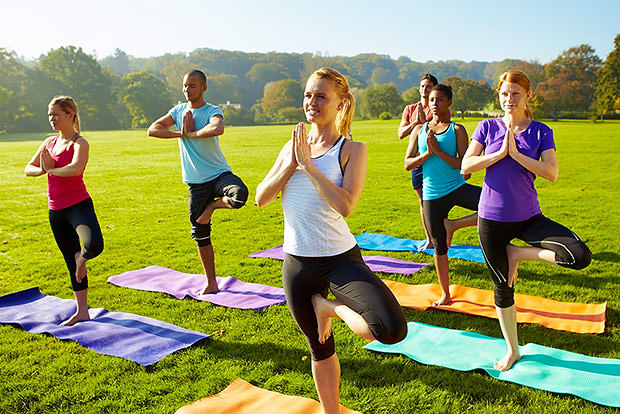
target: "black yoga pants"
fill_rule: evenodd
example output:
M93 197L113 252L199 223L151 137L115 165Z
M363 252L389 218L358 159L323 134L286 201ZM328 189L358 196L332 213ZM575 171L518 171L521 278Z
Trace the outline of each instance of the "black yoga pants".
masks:
M318 361L331 357L335 352L333 333L323 345L318 342L317 323L311 298L316 292L326 298L329 289L336 299L362 316L369 326L374 337L382 343L392 344L401 341L406 335L406 322L402 309L393 294L387 287L368 267L363 261L357 245L350 250L336 256L324 257L303 257L286 254L282 270L283 276L283 284L289 308L295 320L307 339L313 360Z
M509 288L507 282L508 268L508 263L506 247L514 238L519 239L535 247L555 251L555 261L557 265L577 270L587 267L591 260L591 252L582 240L569 229L540 214L521 222L501 222L478 218L478 229L480 245L488 268L491 274L494 284L495 305L501 308L506 308L514 305L514 286Z
M76 204L60 210L49 210L49 219L51 228L55 239L65 261L70 276L73 292L87 289L89 283L86 276L78 283L75 276L76 270L75 254L81 251L83 258L90 259L97 257L103 251L104 245L101 230L94 209L93 203L90 197ZM80 240L82 244L80 247Z

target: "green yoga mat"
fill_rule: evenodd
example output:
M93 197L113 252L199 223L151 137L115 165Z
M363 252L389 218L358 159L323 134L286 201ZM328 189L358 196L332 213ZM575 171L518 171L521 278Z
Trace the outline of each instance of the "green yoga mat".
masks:
M372 351L403 354L423 364L436 365L462 371L482 369L494 378L556 393L571 394L598 404L613 407L620 407L620 360L593 357L530 343L520 347L521 359L510 370L503 372L493 369L493 363L503 357L506 351L505 340L486 336L477 333L450 329L409 321L407 337L397 344L387 345L374 341L364 347Z

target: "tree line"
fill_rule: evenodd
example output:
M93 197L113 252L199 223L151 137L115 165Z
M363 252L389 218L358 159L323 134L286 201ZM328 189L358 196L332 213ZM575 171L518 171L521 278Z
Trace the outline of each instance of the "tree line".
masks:
M14 51L0 48L0 132L21 132L47 130L47 104L52 96L63 94L74 96L79 104L81 119L86 129L117 129L145 127L179 101L184 100L181 89L182 77L189 69L199 68L206 73L208 80L207 101L223 106L227 124L241 125L299 121L305 119L301 106L304 82L315 69L324 66L333 67L347 76L357 103L356 118L366 119L398 117L405 105L419 100L418 81L423 74L432 73L443 83L450 85L454 91L453 111L463 116L469 111L491 111L499 106L493 89L498 75L509 69L518 69L527 73L533 83L530 105L536 117L557 117L569 115L600 117L616 116L620 110L620 33L614 40L614 48L604 62L596 54L593 48L585 44L570 48L548 63L508 59L498 62L466 62L454 60L419 63L404 57L393 59L386 55L364 54L349 57L304 53L250 53L203 48L184 54L170 54L149 58L135 58L118 49L111 55L99 60L73 45L52 50L33 61L22 61Z

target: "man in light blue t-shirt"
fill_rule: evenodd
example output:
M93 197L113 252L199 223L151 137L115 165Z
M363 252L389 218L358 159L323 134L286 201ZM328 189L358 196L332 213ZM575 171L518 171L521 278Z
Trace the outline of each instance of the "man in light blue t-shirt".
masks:
M199 254L206 276L206 283L200 294L214 293L218 291L215 274L214 253L210 238L211 226L211 216L216 209L225 208L240 208L247 202L248 190L240 178L233 174L219 146L218 136L224 132L223 113L219 107L206 103L204 96L207 86L205 74L197 69L187 73L183 79L183 92L188 102L176 105L164 116L155 121L148 129L148 135L160 138L178 138L183 180L189 187L189 213L192 226L192 238L197 242ZM175 124L178 129L172 129Z

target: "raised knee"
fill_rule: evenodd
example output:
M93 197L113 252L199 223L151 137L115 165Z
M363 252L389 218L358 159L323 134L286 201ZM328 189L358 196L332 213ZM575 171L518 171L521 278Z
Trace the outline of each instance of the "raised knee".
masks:
M93 241L87 245L84 246L84 251L82 254L84 258L88 259L92 259L98 256L102 253L104 249L104 245L103 238Z
M242 185L240 186L235 186L233 190L227 197L230 205L235 209L240 208L246 204L249 195L249 191L246 185Z
M576 255L575 269L579 270L583 269L588 266L591 262L592 258L592 254L589 248L584 244L583 244L578 255Z
M385 344L394 344L399 342L403 340L406 336L407 332L407 328L406 321L403 314L383 326L380 332L375 332L374 335L376 339Z

